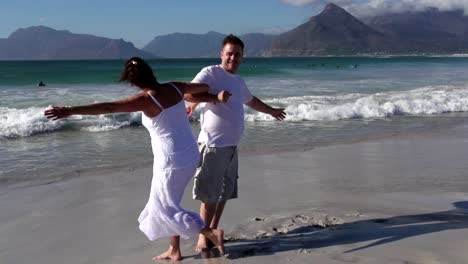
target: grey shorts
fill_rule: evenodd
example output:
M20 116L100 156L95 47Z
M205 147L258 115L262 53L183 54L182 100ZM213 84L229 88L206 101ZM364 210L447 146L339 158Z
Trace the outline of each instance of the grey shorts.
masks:
M238 197L237 187L238 173L238 162L237 147L208 147L204 144L200 144L199 148L200 152L200 162L194 178L193 199L201 200L203 202L210 203L214 203L236 198Z

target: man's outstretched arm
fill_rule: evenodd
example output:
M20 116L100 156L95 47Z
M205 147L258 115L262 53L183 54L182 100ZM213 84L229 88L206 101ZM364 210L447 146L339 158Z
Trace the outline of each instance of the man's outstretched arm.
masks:
M274 108L268 105L255 96L253 96L252 100L246 103L245 104L249 107L257 111L271 115L271 116L280 121L284 119L286 115L284 108Z

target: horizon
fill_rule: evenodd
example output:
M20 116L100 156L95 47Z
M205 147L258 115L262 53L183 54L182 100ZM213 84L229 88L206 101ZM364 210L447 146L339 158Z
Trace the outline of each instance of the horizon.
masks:
M429 7L436 7L443 11L458 9L467 10L468 2L463 0L454 0L450 1L438 0L427 1L425 5L416 0L397 1L383 0L377 4L374 0L359 0L355 1L343 0L332 1L314 0L280 0L251 2L246 0L239 0L234 3L223 3L194 2L184 3L184 8L180 8L180 4L173 2L142 0L136 0L131 3L127 2L116 3L109 0L97 1L72 1L62 2L58 0L45 0L37 3L31 0L19 0L1 4L0 15L5 20L0 31L0 39L5 39L18 29L36 26L43 26L59 30L67 30L76 34L87 34L114 39L123 39L134 44L138 48L142 48L157 36L178 33L204 34L210 31L226 34L232 33L239 35L251 33L279 34L294 28L321 12L326 4L331 2L345 9L352 14L361 16L377 14L383 10L399 11L412 10L418 10Z

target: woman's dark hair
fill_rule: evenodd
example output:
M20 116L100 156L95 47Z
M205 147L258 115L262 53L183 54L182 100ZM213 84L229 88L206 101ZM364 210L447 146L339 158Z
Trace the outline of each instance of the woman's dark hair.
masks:
M142 59L138 57L132 57L125 63L125 67L121 74L119 82L128 82L139 87L152 87L157 84L157 80L153 73L151 67Z
M224 47L227 43L240 46L242 49L243 52L244 50L244 44L241 39L236 36L232 34L230 34L224 38L222 44L222 48L224 48Z

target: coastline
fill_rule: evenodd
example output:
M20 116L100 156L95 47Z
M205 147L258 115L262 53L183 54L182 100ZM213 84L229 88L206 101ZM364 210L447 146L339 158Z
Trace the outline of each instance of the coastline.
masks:
M332 138L332 140L315 142L307 144L301 144L293 141L288 144L274 145L266 145L258 143L252 144L244 141L239 148L240 156L250 157L251 156L311 151L317 149L336 146L387 140L420 137L430 137L441 133L454 136L462 136L464 127L468 126L465 114L460 115L456 114L451 119L447 119L435 122L430 126L424 126L420 128L405 129L374 133L365 133L346 138ZM131 171L152 166L152 159L151 150L147 150L148 153L138 159L133 159L129 161L125 161L121 159L117 161L110 159L97 166L83 166L86 164L81 164L77 167L68 169L64 166L60 168L52 168L47 172L38 175L34 172L37 178L23 176L17 181L12 176L0 180L0 194L4 191L11 189L30 187L43 185L68 180L77 177L85 177L88 175L112 174L115 170L124 171ZM250 138L254 136L254 131L246 131L245 138ZM198 126L194 131L194 135L198 134ZM133 130L123 132L126 136Z
M230 202L221 223L226 232L228 257L204 259L193 251L195 240L182 241L182 248L186 263L310 263L311 260L318 263L464 263L468 257L466 250L468 243L468 184L465 179L468 169L465 156L468 145L468 126L460 126L421 134L399 135L389 138L320 147L309 150L264 154L240 155L240 198ZM7 263L113 263L151 263L151 257L167 248L167 238L150 243L138 229L137 218L147 199L151 177L151 166L133 168L82 172L81 176L37 186L17 188L1 191L0 210L0 258ZM198 210L199 203L191 199L191 183L184 195L183 206L194 211Z

